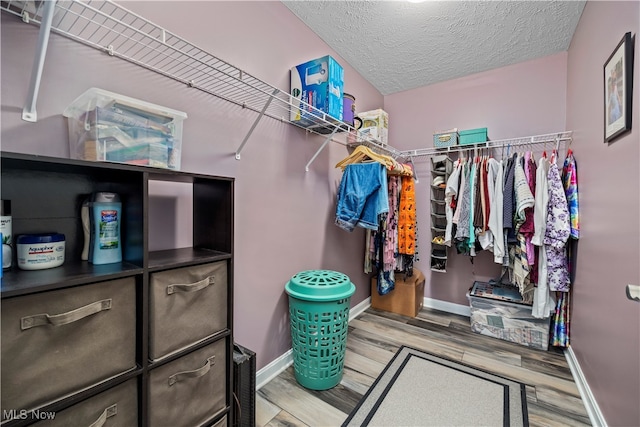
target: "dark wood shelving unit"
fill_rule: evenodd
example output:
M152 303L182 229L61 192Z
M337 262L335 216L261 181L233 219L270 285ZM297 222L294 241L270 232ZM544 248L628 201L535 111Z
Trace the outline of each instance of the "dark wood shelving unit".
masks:
M54 411L70 410L131 380L137 384L137 418L139 426L150 426L151 373L159 367L168 365L212 345L224 343L224 374L215 380L223 384L224 408L205 414L204 425L232 425L233 385L233 239L234 182L232 178L113 163L91 162L16 153L1 152L2 198L11 200L14 243L17 235L50 232L65 234L65 262L61 267L32 271L20 270L16 264L15 249L12 269L4 272L0 289L2 312L20 303L24 298L68 295L92 285L122 280L135 286L134 298L135 338L135 361L130 368L108 378L101 379L71 392L30 403L24 407L3 409ZM151 287L153 275L174 270L194 268L212 263L221 263L226 273L224 282L215 285L225 287L226 325L216 332L158 360L151 361L150 347L152 314L150 307L153 291ZM193 241L191 247L149 251L149 235L160 230L150 230L149 185L151 181L180 182L192 185L193 223ZM84 238L80 213L82 203L92 192L107 191L119 193L122 201L121 225L122 263L96 265L80 260ZM16 384L10 371L4 369L5 350L8 358L16 351L2 335L2 391L13 389L21 395L20 387L25 387L24 394L28 394L28 384ZM2 426L21 426L36 423L36 418L10 419L3 416ZM13 327L13 321L2 317L2 333ZM45 345L39 349L45 364L47 356ZM76 369L91 369L91 366L77 366Z

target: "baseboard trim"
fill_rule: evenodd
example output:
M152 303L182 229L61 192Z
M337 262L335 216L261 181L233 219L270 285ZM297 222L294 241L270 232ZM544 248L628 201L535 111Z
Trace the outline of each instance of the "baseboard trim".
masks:
M256 390L258 390L282 372L292 364L293 364L293 351L294 350L290 349L279 357L261 369L256 373Z
M460 315L470 317L470 307L466 305L463 305L435 299L425 297L423 304L424 307L430 308L446 312Z
M570 368L571 372L580 394L591 422L594 427L606 427L607 425L606 421L592 393L571 346L563 352Z
M359 315L371 306L371 297L366 298L368 299L363 300L363 301L352 308L350 310L349 318L349 322Z
M256 374L256 390L258 390L286 369L293 364L293 350L289 349L288 351L261 369ZM349 317L349 321L352 320L371 306L371 298L369 297L350 309Z

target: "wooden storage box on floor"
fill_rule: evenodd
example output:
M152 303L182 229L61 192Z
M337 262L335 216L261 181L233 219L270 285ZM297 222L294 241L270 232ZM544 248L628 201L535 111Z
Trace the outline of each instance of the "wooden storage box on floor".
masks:
M405 277L405 274L399 273L395 273L395 285L394 290L385 295L379 295L377 289L377 278L373 277L371 283L371 306L376 309L387 311L408 316L415 317L423 306L424 295L425 277L422 272L414 268L412 277Z

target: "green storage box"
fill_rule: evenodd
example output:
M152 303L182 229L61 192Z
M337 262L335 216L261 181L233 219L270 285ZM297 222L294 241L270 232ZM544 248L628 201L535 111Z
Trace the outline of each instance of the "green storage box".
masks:
M486 142L487 140L487 128L480 128L476 129L463 130L459 131L459 145L468 145Z

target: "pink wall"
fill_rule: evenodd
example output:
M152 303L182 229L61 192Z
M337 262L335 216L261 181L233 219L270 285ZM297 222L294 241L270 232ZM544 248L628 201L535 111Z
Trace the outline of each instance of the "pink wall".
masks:
M467 129L487 127L489 139L495 140L543 134L565 130L566 82L567 52L526 62L391 95L385 97L384 108L389 114L389 131L391 144L402 150L433 147L433 132L452 128ZM420 261L415 265L426 274L425 297L469 306L465 294L475 280L485 280L499 275L500 267L493 263L493 255L486 251L481 252L472 264L469 257L457 255L454 248L450 249L446 274L431 271L429 262L430 230L430 160L426 158L415 163L420 183L416 185L419 233Z
M333 225L336 190L342 174L334 165L349 153L341 144L330 144L305 173L304 166L323 142L323 138L307 134L302 130L269 118L262 120L242 152L242 161L235 160L234 154L255 118L255 114L146 70L56 35L51 36L37 108L39 119L36 124L21 121L21 112L26 96L38 29L2 12L2 100L1 133L3 150L63 157L69 156L66 124L61 114L65 107L89 87L98 87L186 112L182 161L182 170L236 177L235 217L235 340L258 353L258 370L291 348L285 283L296 272L308 269L332 269L348 274L358 288L351 301L353 306L370 296L368 278L362 272L361 255L364 251L364 233L360 230L350 234ZM345 68L346 90L356 96L362 108L372 109L382 106L383 97L279 2L125 2L124 6L227 61L286 91L289 86L289 67L331 53ZM154 185L151 208L158 209L152 219L151 249L191 246L191 216L188 208L190 187Z
M640 259L640 195L638 191L640 176L638 165L640 155L638 86L640 82L640 44L637 39L640 16L640 2L587 2L568 53L567 127L574 130L574 134L579 177L581 234L573 306L572 331L572 346L589 385L608 424L612 426L640 426L640 304L628 300L625 295L625 285L640 284L640 273L638 263ZM603 107L604 103L603 72L604 63L627 31L636 34L632 132L610 144L603 144Z

